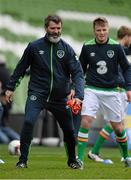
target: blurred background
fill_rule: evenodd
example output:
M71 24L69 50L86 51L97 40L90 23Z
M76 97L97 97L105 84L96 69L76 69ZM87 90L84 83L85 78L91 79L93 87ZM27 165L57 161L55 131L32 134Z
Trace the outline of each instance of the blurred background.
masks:
M92 23L93 19L99 16L104 16L108 19L110 26L110 36L115 39L117 30L121 25L126 25L131 27L131 0L100 0L102 1L94 0L30 0L0 0L0 59L4 61L10 74L11 74L16 64L19 60L25 48L29 42L44 35L44 24L43 26L44 19L47 15L55 13L61 16L63 20L63 31L62 35L65 40L73 47L78 55L78 57L83 43L93 37L92 32ZM19 133L22 125L24 109L26 97L27 85L29 77L27 74L22 81L20 85L15 92L15 94L12 106L10 110L10 115L8 124L17 132ZM40 121L36 125L34 136L40 138L44 136L57 137L59 136L58 129L53 127L56 127L56 123L52 121L53 118L51 114L46 112L42 112L39 117ZM100 129L103 124L103 120L99 120L94 126L93 133ZM130 107L126 118L127 122L127 126L130 130L131 127L130 118ZM95 133L91 139L92 144L95 138ZM45 130L42 129L43 125L43 119L45 123Z

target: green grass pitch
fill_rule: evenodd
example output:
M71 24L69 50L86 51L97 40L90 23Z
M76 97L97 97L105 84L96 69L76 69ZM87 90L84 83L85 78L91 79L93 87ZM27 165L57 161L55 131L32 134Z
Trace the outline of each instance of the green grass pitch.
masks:
M18 160L18 156L10 156L8 153L7 146L5 145L0 145L0 152L1 156L0 156L4 161L5 159L5 164L0 164L0 179L131 179L131 168L125 168L123 163L120 162L120 154L118 148L103 148L101 152L102 156L105 158L112 159L114 162L114 164L107 165L102 163L94 162L88 159L86 155L85 156L85 166L84 170L73 170L67 167L66 162L66 156L64 148L56 147L32 146L29 158L28 167L27 169L17 169L16 170L15 165ZM86 150L89 151L89 148Z

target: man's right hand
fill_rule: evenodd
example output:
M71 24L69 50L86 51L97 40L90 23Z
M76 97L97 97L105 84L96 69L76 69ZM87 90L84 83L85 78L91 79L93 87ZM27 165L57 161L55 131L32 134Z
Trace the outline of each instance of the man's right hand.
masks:
M81 109L81 107L82 101L80 99L76 98L72 99L67 101L67 105L71 108L72 112L72 113L77 115Z
M14 92L10 90L6 90L5 95L6 100L9 104L13 99L13 94Z
M69 95L67 97L68 100L70 100L74 98L75 94L75 90L71 89L71 91Z

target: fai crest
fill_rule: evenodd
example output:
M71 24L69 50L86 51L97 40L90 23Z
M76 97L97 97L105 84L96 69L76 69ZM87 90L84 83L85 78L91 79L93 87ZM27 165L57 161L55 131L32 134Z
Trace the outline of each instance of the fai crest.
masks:
M64 57L65 53L63 50L58 50L57 53L57 55L60 59Z
M112 50L108 50L107 52L107 56L110 58L112 58L114 55L114 51Z
M30 100L34 101L38 99L37 98L35 95L31 95L30 98Z

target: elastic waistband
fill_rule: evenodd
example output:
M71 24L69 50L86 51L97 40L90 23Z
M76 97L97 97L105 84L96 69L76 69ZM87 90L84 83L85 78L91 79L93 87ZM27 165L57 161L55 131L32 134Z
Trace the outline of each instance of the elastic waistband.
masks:
M125 92L126 90L125 89L120 87L110 88L103 88L94 86L86 85L85 86L85 90L86 88L98 90L101 91L99 90L104 91L108 91L121 92Z

